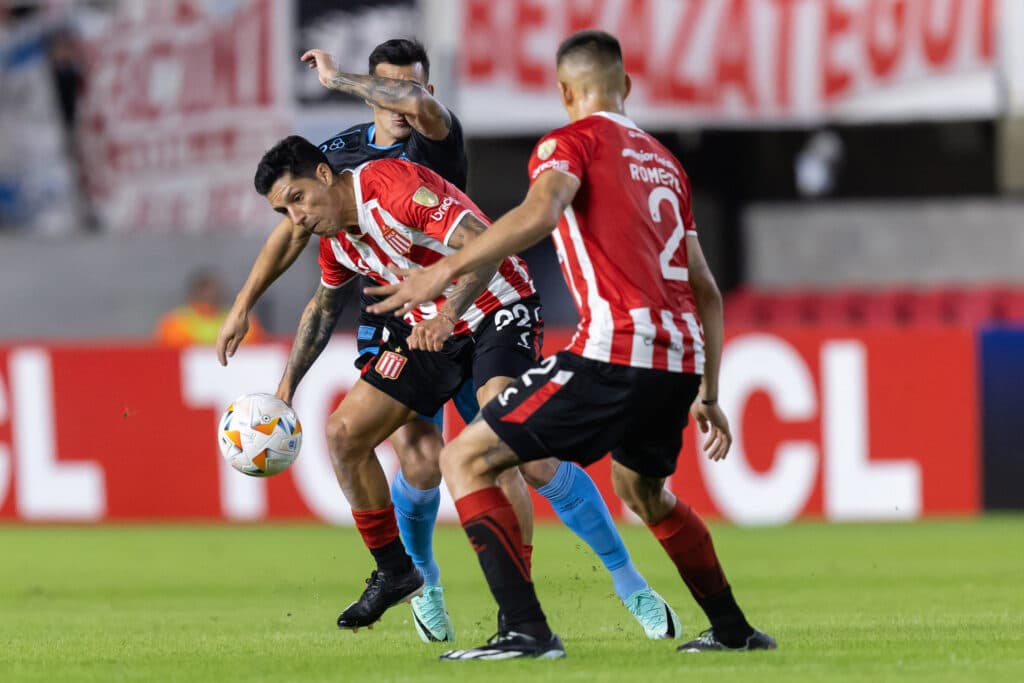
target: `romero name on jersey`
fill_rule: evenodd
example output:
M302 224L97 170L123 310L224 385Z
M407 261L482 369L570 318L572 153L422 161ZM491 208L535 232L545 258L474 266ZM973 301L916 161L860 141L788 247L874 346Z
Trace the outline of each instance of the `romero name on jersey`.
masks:
M565 279L580 311L580 322L567 350L590 359L628 366L701 374L704 366L703 335L687 273L686 234L697 234L692 214L689 179L672 153L625 116L602 111L549 133L537 143L529 162L530 184L547 171L563 172L588 181L589 191L577 193L552 235ZM631 254L627 261L620 254Z

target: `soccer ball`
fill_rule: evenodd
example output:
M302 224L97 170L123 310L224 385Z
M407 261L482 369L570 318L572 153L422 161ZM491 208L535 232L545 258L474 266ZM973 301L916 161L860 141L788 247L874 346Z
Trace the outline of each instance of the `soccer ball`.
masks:
M301 444L301 425L294 412L287 404L274 395L263 393L254 393L240 396L227 408L219 424L218 435L221 454L233 468L247 475L258 477L270 476L285 470L297 457Z

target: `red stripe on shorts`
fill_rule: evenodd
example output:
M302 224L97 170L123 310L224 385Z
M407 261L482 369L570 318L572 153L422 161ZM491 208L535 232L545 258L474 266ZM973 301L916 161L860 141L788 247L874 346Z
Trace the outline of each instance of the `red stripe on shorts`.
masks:
M565 385L550 381L527 399L507 415L501 419L502 421L517 424L522 424L533 414L553 395Z

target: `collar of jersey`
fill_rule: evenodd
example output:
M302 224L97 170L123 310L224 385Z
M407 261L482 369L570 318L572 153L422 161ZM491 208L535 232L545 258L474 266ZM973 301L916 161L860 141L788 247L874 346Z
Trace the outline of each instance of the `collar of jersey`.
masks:
M629 118L623 115L617 113L605 111L600 111L593 114L607 118L623 126L639 130L639 126Z
M371 124L367 130L367 143L370 148L381 150L387 150L399 147L404 143L398 142L388 146L383 146L377 145L372 142L375 136L375 124Z

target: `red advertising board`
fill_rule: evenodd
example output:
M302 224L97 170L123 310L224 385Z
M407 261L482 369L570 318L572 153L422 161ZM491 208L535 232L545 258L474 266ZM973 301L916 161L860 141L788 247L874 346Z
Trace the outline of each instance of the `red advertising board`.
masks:
M211 348L172 350L138 346L50 346L26 343L0 349L0 521L30 521L319 519L351 524L350 512L334 480L322 435L326 418L356 379L353 338L338 336L300 386L294 405L304 424L303 452L290 470L269 480L253 479L228 469L218 457L214 428L221 411L237 394L273 390L288 357L286 344L243 348L227 369L219 367ZM736 334L728 340L723 361L721 397L736 436L735 449L723 463L700 460L694 446L699 434L691 426L672 488L703 512L742 523L781 523L805 515L833 520L910 519L924 515L974 513L979 507L979 448L974 337L968 330L810 330ZM616 515L627 515L611 494L607 460L589 468ZM377 450L389 473L398 463L386 444ZM569 334L551 332L548 349L559 348ZM454 506L446 496L441 519L454 519ZM449 414L449 439L457 429L457 418ZM550 509L539 503L539 516L551 516Z

